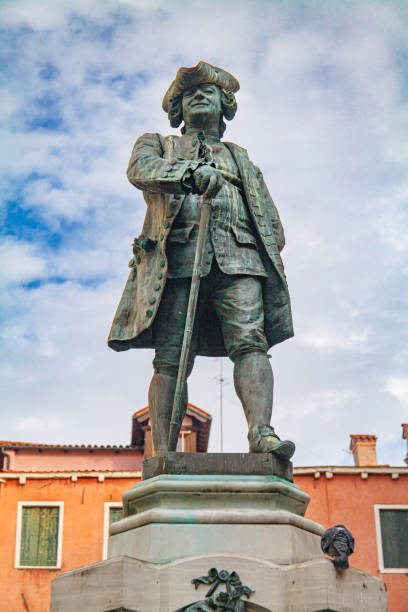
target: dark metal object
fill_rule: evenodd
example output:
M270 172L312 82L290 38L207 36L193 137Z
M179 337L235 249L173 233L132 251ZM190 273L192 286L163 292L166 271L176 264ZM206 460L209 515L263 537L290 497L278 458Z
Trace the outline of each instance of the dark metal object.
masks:
M278 476L293 483L293 470L292 463L281 459L272 453L262 454L252 453L248 454L232 453L190 453L168 452L168 453L156 456L143 461L143 481L162 474L182 474L205 475L217 474L234 475L255 475Z
M204 194L202 201L200 223L197 241L196 250L187 314L179 367L169 432L168 447L169 451L176 451L179 430L183 420L186 407L184 400L184 391L189 353L190 349L199 289L204 249L206 241L211 213L211 204L209 199Z
M348 569L349 565L348 558L354 551L354 538L349 530L343 525L337 525L326 530L321 539L321 548L324 553L333 557L333 562L336 569Z
M117 608L104 611L105 612L137 612L136 610L122 607L118 608Z
M114 608L111 610L106 610L103 612L137 612L137 610L135 610L128 608L123 608L122 606L119 608Z
M208 575L193 579L192 582L196 589L202 584L211 585L206 594L206 599L201 601L196 602L182 609L182 612L225 612L229 611L238 612L245 612L246 605L242 598L245 596L248 600L255 591L243 585L238 575L235 571L231 572L224 570L219 571L215 568L211 568L208 572ZM226 590L215 594L217 590L221 585L225 585Z
M107 610L104 612L137 612L137 611L132 609L121 607L120 608L110 609L112 610Z

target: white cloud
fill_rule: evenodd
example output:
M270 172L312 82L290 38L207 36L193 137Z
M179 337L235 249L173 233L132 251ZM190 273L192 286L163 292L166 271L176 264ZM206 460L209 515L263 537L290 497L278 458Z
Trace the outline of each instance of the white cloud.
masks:
M312 347L324 351L332 351L336 350L347 351L363 351L367 350L368 333L363 330L340 329L334 324L329 328L317 328L308 332L304 332L299 335L299 340Z
M44 277L46 274L46 260L37 253L37 246L7 238L0 245L0 260L2 264L0 267L0 285L17 284L28 282L35 278Z
M401 403L406 406L408 405L408 378L403 378L393 377L386 381L385 389Z

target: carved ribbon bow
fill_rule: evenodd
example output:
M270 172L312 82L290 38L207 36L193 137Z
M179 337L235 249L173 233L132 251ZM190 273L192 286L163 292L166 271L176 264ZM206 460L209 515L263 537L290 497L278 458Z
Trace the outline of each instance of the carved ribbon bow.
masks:
M225 611L240 612L244 612L245 608L245 603L240 599L244 596L248 598L255 592L246 586L243 586L238 574L234 571L230 573L225 570L218 571L216 568L212 568L208 571L208 575L193 579L192 582L196 589L202 584L210 584L211 586L206 595L209 608L221 612ZM226 588L226 592L222 591L213 598L212 596L221 584L225 584Z

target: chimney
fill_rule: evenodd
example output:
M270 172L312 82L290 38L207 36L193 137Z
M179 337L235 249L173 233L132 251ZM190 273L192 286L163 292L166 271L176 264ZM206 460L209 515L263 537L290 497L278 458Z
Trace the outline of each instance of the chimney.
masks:
M408 423L403 423L402 426L402 438L407 440L407 446L408 444ZM404 459L404 461L408 466L408 451L407 454ZM408 450L408 447L407 448Z
M350 434L350 450L353 454L355 466L377 466L377 461L376 447L377 437L374 435L370 435ZM407 432L408 430L408 424L407 426Z

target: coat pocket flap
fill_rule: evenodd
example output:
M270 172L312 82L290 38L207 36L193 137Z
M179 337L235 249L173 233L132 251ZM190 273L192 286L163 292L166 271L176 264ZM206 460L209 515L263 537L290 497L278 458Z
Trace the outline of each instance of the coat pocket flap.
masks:
M182 244L187 243L189 239L194 226L195 225L191 224L183 228L172 229L168 237L168 242L184 243Z
M237 243L245 245L251 245L256 246L257 242L255 236L250 232L242 228L238 228L233 225L231 226L232 232L237 242Z

